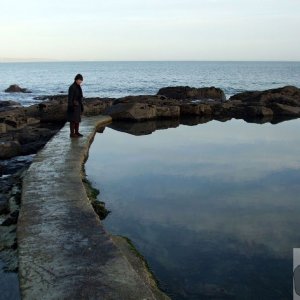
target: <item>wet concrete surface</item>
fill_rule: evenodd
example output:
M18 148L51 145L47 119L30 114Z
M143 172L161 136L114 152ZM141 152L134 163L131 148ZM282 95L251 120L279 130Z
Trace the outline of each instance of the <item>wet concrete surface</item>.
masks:
M103 227L101 222L92 207L87 197L82 181L82 166L88 155L88 150L97 129L112 120L109 116L98 116L83 119L80 128L84 138L70 139L68 123L61 129L35 157L23 181L22 196L22 204L17 228L20 286L22 298L26 300L43 299L121 299L157 299L147 284L143 281Z

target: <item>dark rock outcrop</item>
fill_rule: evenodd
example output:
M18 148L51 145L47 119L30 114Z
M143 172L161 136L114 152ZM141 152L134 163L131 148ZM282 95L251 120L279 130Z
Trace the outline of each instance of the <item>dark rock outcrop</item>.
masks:
M30 109L17 105L5 106L6 109L0 110L0 159L6 159L17 156L30 154L34 153L44 146L49 139L61 128L62 124L56 122L54 125L48 124L40 125L40 119L29 114Z
M198 89L186 87L169 87L161 89L156 96L149 95L137 96L130 96L118 99L113 102L111 106L103 112L109 115L115 120L121 120L140 121L164 118L181 118L185 116L195 116L207 119L214 119L222 121L230 120L232 118L243 119L250 122L254 120L264 119L266 121L300 117L300 89L289 86L278 89L269 90L261 92L247 92L238 94L232 97L228 101L224 101L223 91L217 88L204 88Z
M46 101L28 107L24 107L17 103L12 101L0 101L0 159L5 159L16 156L35 153L44 146L51 137L63 126L66 121L67 113L67 95L56 95L58 96L45 97ZM89 98L84 99L84 115L100 115L113 101L113 99Z
M5 101L0 101L0 112L7 111L7 110L11 110L13 108L17 108L21 107L21 104L17 102L9 100Z
M180 107L180 114L183 115L189 115L206 116L211 116L213 111L212 108L212 106L208 104L202 104L188 103L186 104L182 104Z
M31 163L33 156L22 157L18 157L6 160L0 160L0 213L1 217L0 228L0 259L3 264L4 262L4 272L18 272L18 260L16 230L17 221L21 202L22 184L22 179L25 175L27 169ZM17 284L15 288L18 288ZM1 287L1 293L2 291L2 285ZM4 294L5 292L5 286L4 288Z
M22 151L20 143L17 141L1 141L0 144L0 159L7 159L16 156L21 155Z
M44 96L35 99L43 100L47 100L37 104L26 108L26 115L40 120L40 122L66 122L67 112L67 95L57 95L53 96ZM89 116L101 114L105 109L111 105L114 99L106 98L86 98L83 100L84 108L84 115Z
M104 112L104 114L109 115L115 120L141 121L154 119L161 118L179 118L180 112L179 101L172 99L168 99L164 96L142 95L137 96L130 96L118 99L113 102L111 106L107 108Z
M300 106L300 91L297 87L291 86L285 86L285 87L267 90L265 91L254 91L239 93L229 98L229 100L238 100L244 103L249 103L258 104L258 103L265 106L270 105L274 103L277 103L292 106Z
M22 88L19 86L15 84L11 85L5 90L5 92L10 93L33 93L25 88Z
M0 111L0 133L5 133L12 130L17 130L22 128L27 125L27 118L24 107L18 106L20 107L16 107L12 106L14 107L6 107L5 109L1 110Z
M139 121L148 120L156 118L156 109L153 105L136 102L137 103L118 103L108 108L104 113L104 114L109 115L114 119L112 120L122 120Z
M202 100L205 99L210 99L214 100L225 101L226 99L224 92L221 89L213 87L196 88L187 86L178 86L176 87L168 87L162 88L158 91L157 95L162 95L167 97L170 98L182 100L189 99L187 100L194 99Z
M11 158L16 156L34 154L46 144L51 137L59 131L63 124L59 123L57 124L39 124L31 126L27 126L21 129L8 132L0 136L0 159L6 159Z
M268 117L273 115L275 117L289 116L290 117L300 117L300 90L296 87L291 86L287 86L282 88L272 89L264 91L257 91L240 93L233 96L229 99L229 103L230 102L234 101L236 107L244 108L245 113L243 114L246 116Z

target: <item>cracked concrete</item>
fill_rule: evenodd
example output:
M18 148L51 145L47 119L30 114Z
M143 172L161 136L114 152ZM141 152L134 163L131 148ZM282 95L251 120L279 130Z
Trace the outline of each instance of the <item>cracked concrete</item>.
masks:
M158 299L148 284L140 277L103 227L101 222L92 207L87 197L82 181L82 166L88 154L88 150L98 128L112 121L109 116L98 116L83 119L80 129L84 137L70 140L68 123L58 132L36 156L23 181L21 210L17 229L20 285L22 298L30 300L41 299L135 299Z

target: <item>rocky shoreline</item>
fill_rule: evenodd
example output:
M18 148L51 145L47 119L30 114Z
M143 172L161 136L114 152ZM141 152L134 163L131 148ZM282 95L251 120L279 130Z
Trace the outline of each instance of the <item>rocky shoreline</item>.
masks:
M207 88L169 87L160 89L156 95L129 96L117 99L111 98L84 98L85 116L90 116L103 114L112 116L113 122L109 127L136 135L143 134L149 134L156 130L179 126L180 124L194 125L208 122L212 120L225 121L234 118L256 123L276 123L300 117L300 89L290 86L281 88L263 91L246 92L237 94L226 100L223 90L213 87ZM42 96L35 100L43 101L29 107L23 107L19 103L11 101L0 101L0 184L1 188L0 199L0 218L1 222L0 259L6 263L6 270L17 272L17 252L16 229L21 197L22 179L34 156L62 127L66 123L67 95ZM97 193L85 182L86 188L95 210L102 219L107 213L104 204L96 201Z
M258 92L250 92L240 93L233 96L226 100L223 92L219 89L213 87L209 88L202 88L198 89L187 87L164 88L158 91L157 95L143 96L129 96L115 100L109 108L104 113L112 116L113 120L138 121L169 118L182 118L190 116L196 116L208 120L213 120L226 121L233 118L238 119L242 119L248 122L259 122L257 123L271 122L276 123L286 119L297 118L300 116L300 91L297 87L287 86L286 87Z
M300 117L300 89L290 86L260 92L259 91L239 93L226 100L224 93L221 89L213 87L207 88L175 87L161 88L156 95L129 96L121 98L84 98L84 116L92 116L102 114L111 116L114 121L137 122L159 120L176 120L181 123L187 123L193 125L213 120L226 121L233 118L242 119L248 122L263 123L267 122L276 123L286 120ZM35 99L43 102L25 108L14 101L0 101L0 160L7 159L12 157L36 153L66 122L67 95L42 96Z

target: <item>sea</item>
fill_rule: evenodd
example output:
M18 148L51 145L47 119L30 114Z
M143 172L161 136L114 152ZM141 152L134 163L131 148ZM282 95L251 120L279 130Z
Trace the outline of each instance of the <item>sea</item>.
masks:
M91 61L87 62L36 62L0 63L0 100L11 100L19 102L25 106L39 102L35 98L40 96L62 94L66 94L69 86L78 72L84 76L83 92L85 97L110 97L115 98L132 95L156 94L160 88L168 86L208 87L213 86L221 88L225 93L227 98L236 93L252 90L262 90L291 85L300 87L300 62L244 62L236 61L232 62L192 61L113 61ZM12 84L17 84L23 88L26 88L33 93L21 93L13 94L3 92Z
M150 135L136 136L106 127L103 134L98 133L91 147L86 169L89 180L101 191L99 198L111 212L103 222L105 227L110 233L128 237L148 263L162 290L174 300L225 299L291 299L293 292L293 248L300 248L300 171L299 146L300 119L275 124L249 124L240 119L224 122L213 121L195 126L180 125L176 128L156 131ZM217 87L224 91L227 99L238 92L270 89L290 85L300 87L300 62L205 62L199 61L99 62L50 62L0 63L0 100L14 100L26 106L40 102L36 97L66 93L76 74L81 73L84 78L83 91L85 97L105 97L116 98L129 95L156 94L160 88L168 86ZM4 263L0 261L0 299L20 299L17 274L4 273ZM12 84L17 84L33 93L7 93L3 91Z

